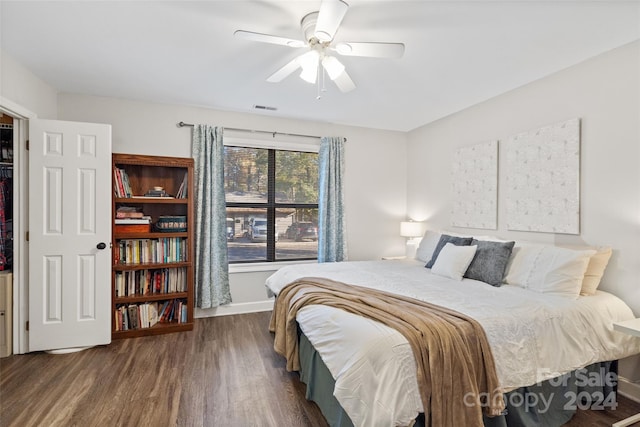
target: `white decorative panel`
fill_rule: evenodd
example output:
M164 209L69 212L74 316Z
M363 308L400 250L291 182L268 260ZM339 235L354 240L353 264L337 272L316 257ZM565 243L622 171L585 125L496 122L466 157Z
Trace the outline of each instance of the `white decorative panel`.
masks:
M91 320L95 319L96 308L95 299L95 289L96 285L95 268L95 256L91 255L79 255L78 260L78 305L79 303L78 312L79 320Z
M78 232L81 234L93 234L97 231L95 229L96 219L96 171L93 169L78 169Z
M44 222L44 234L53 235L62 234L62 217L63 213L62 209L63 203L63 168L53 168L49 167L44 169L44 210L43 214Z
M507 215L507 229L514 230L579 234L580 158L580 119L573 119L567 121L516 135L508 139L506 150L507 187L506 191Z
M90 157L94 158L96 155L96 135L84 135L80 134L78 137L78 157Z
M452 169L452 191L453 195L452 216L452 226L491 229L497 229L497 189L498 141L491 141L467 147L460 148L455 151Z
M58 323L62 321L62 256L44 256L44 262L43 289L45 293L44 297L45 301L44 308L45 312L43 317L45 323Z
M44 151L45 156L63 156L63 135L60 133L45 132L45 144L43 145Z

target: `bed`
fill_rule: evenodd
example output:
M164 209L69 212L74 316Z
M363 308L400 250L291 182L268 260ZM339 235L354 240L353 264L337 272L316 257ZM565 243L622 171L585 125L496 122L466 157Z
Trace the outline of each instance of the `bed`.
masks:
M342 283L401 295L450 309L472 318L481 324L492 351L501 393L512 393L550 385L562 386L576 394L576 390L564 380L582 368L596 367L603 381L616 363L597 364L617 360L640 352L640 341L612 330L612 323L635 317L629 307L620 299L609 293L595 290L588 296L567 296L567 265L563 266L561 283L553 289L536 290L534 284L519 287L516 283L524 268L530 280L542 268L540 263L549 264L557 263L558 254L545 258L545 249L536 246L532 249L520 246L513 253L502 271L512 283L501 286L493 286L483 281L433 273L436 268L425 268L424 259L367 261L285 266L267 279L268 294L277 295L289 284L299 279L313 277L326 278ZM301 375L312 394L323 395L321 384L332 389L334 402L319 404L331 425L377 426L412 425L425 412L418 385L414 354L405 337L396 330L369 319L330 306L310 305L301 309L296 316L300 334L301 359L317 361L310 371L308 362ZM517 406L535 412L528 401ZM552 417L559 423L566 421L566 414ZM539 425L552 425L540 420L541 414L534 415ZM587 258L595 255L595 250L583 253ZM544 412L550 409L542 399ZM336 408L345 415L335 415ZM559 409L568 408L565 402ZM554 276L547 270L546 277ZM540 402L535 402L540 413ZM505 394L507 403L511 394Z

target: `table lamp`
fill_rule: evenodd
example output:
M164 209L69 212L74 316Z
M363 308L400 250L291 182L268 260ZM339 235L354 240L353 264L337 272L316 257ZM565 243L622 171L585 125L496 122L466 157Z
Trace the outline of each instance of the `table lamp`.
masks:
M402 221L400 225L400 235L407 238L406 246L406 254L407 258L412 258L415 256L415 252L419 243L419 239L416 238L423 236L422 223L418 222L410 221Z

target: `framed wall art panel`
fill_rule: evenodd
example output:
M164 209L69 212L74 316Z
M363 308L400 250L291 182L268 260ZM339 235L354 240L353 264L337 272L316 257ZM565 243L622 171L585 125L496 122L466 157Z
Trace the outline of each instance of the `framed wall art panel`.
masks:
M576 118L563 122L518 134L509 138L506 142L506 191L507 229L512 230L574 234L580 233L580 119Z
M452 210L452 226L485 229L497 229L497 189L498 157L498 141L490 141L456 149L452 167L452 191L453 195Z

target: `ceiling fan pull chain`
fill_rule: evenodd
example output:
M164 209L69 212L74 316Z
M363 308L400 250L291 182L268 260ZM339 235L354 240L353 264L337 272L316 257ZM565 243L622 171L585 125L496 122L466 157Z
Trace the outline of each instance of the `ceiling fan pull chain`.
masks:
M317 82L317 95L316 99L318 100L322 98L321 92L324 91L324 74L323 70L320 66L320 61L318 64L318 72L322 71L321 75L318 77ZM322 85L322 90L321 87L321 83ZM322 84L321 82L322 79Z
M322 75L322 92L326 92L326 87L325 85L327 73L326 69L322 66L321 65Z

